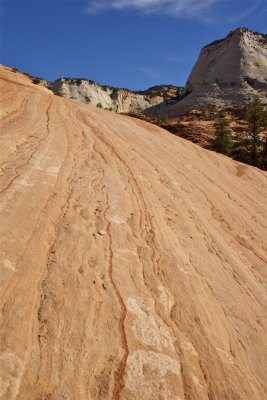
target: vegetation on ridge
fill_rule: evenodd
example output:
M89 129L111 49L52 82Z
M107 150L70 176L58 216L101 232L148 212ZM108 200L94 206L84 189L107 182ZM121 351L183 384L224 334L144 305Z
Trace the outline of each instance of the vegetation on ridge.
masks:
M203 47L204 48L206 48L220 43L224 41L226 39L224 38L220 39L215 40L208 44Z
M257 96L253 101L248 104L243 111L243 121L234 129L233 136L229 127L229 123L221 111L214 122L215 133L214 138L210 138L210 144L206 147L229 156L237 160L266 170L267 168L267 111Z
M245 124L238 127L237 126L235 140L232 152L233 158L238 160L258 167L267 170L267 111L264 106L260 101L258 97L255 97L253 101L246 106L244 112L244 118Z
M214 136L211 140L210 148L215 151L229 156L230 150L231 152L232 144L231 131L229 127L229 122L225 117L224 113L221 111L218 116L214 124L215 132Z

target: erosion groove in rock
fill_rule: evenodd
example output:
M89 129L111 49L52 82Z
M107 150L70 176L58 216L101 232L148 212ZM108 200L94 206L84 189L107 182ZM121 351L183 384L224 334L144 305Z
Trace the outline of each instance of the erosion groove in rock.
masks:
M266 240L267 180L266 173L203 149L143 121L101 110L56 96L17 73L1 67L1 309L0 398L24 400L150 400L154 399L169 400L261 400L267 398L266 287Z

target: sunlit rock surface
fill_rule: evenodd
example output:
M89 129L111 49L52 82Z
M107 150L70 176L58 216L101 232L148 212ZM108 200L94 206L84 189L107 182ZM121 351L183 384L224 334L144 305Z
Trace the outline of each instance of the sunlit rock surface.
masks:
M240 28L230 33L225 39L215 41L202 49L199 57L188 79L183 93L184 97L180 100L175 102L166 102L146 110L148 114L152 115L173 117L183 113L188 109L214 106L221 107L228 106L232 104L241 106L252 100L255 95L259 97L261 101L267 104L267 35L253 32L245 28Z
M145 122L94 108L55 96L20 75L1 68L1 284L1 307L0 398L24 400L105 400L193 400L263 400L267 397L266 286L266 216L267 180L266 173L203 149Z

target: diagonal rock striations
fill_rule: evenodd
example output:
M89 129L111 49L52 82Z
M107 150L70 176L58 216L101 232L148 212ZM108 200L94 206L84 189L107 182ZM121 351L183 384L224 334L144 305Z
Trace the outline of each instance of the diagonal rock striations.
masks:
M35 400L142 400L205 400L261 400L267 398L266 249L267 176L264 172L203 149L148 123L94 108L56 96L44 88L34 85L21 75L1 67L1 306L0 399Z

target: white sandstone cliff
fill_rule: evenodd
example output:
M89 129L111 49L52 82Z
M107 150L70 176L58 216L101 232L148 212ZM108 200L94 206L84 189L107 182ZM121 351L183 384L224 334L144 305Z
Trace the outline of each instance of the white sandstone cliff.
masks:
M250 31L245 28L240 28L229 33L225 39L218 40L206 46L202 49L199 57L188 79L181 99L171 103L165 102L160 105L147 110L147 114L173 117L183 113L188 109L196 108L209 105L222 106L232 104L243 105L250 101L256 94L265 103L267 103L267 35Z
M88 104L120 113L140 112L148 108L163 102L168 98L177 96L180 92L181 89L173 86L162 86L151 88L142 92L132 92L126 89L120 89L107 86L103 86L93 81L84 79L61 78L52 83L52 88L53 92L69 99L76 99Z

